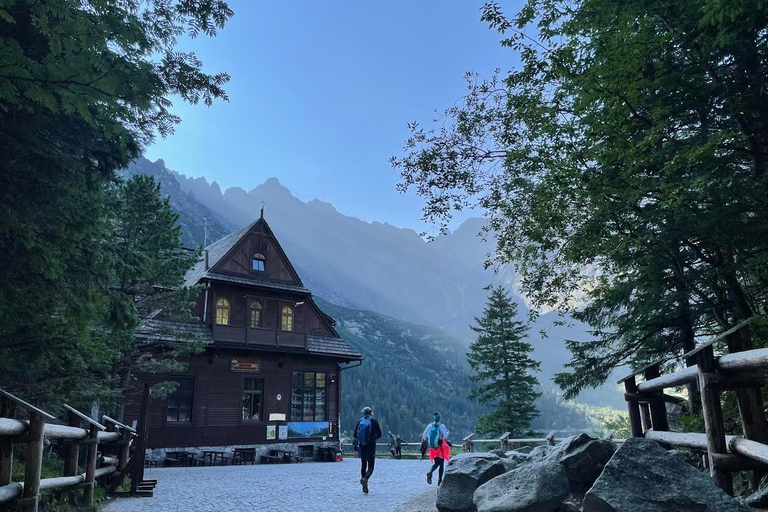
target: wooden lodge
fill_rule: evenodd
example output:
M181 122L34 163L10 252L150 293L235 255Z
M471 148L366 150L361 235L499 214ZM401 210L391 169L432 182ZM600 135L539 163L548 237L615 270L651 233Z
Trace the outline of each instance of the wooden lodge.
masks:
M206 351L191 357L186 373L168 375L140 374L136 376L124 413L124 422L130 424L140 416L139 395L144 383L174 380L180 384L175 392L163 400L151 400L147 447L158 450L230 446L253 446L287 443L307 447L339 441L341 370L345 364L362 361L362 356L343 341L334 328L335 321L320 310L287 257L264 217L204 248L204 256L186 276L187 286L203 285L193 314L200 322L180 323L156 318L148 319L136 330L137 342L180 341L189 335L206 341Z

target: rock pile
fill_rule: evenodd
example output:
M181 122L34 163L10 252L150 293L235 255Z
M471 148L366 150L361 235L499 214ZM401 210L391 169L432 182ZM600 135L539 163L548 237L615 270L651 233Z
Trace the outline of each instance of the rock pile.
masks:
M635 438L627 441L617 450L614 442L594 439L584 434L564 440L558 446L540 446L527 453L520 451L463 454L452 459L448 465L442 485L437 494L437 509L441 512L689 512L747 512L749 508L715 487L708 475L687 464L684 458L667 451L653 441Z

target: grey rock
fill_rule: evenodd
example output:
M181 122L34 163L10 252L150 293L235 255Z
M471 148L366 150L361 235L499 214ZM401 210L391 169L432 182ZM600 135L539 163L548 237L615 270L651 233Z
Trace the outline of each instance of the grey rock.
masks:
M559 507L555 509L555 512L581 512L581 510L578 506L568 502L563 502Z
M563 466L567 473L571 489L575 493L583 494L593 485L602 472L605 466L614 454L617 446L611 441L593 439L585 433L565 440L548 453L547 460L556 460Z
M506 472L508 472L517 468L520 464L516 461L510 458L501 458L501 461L504 466Z
M490 453L494 454L502 458L506 456L506 452L503 451L505 450L499 449L494 449L496 450L492 450L488 453Z
M514 461L520 464L527 462L531 459L528 454L517 451L510 451L505 454L506 458Z
M529 453L535 448L529 445L528 445L517 449L516 451L520 453L528 454Z
M505 473L505 467L500 457L490 453L467 453L457 455L451 459L446 469L442 484L438 492L436 506L440 512L464 512L473 510L472 498L476 489L490 480Z
M752 507L757 508L768 508L768 487L758 491L746 498L746 504Z
M544 460L553 450L554 452L554 447L547 445L540 445L531 450L529 454L529 459L533 461L537 461Z
M638 438L632 438L627 440L608 463L599 478L585 496L582 506L583 512L746 512L750 509L714 486L711 478L688 464L679 456L671 455L654 441Z
M543 461L524 465L515 470L493 479L479 487L474 493L473 502L478 512L554 512L557 508L569 495L567 474L561 465L553 461Z

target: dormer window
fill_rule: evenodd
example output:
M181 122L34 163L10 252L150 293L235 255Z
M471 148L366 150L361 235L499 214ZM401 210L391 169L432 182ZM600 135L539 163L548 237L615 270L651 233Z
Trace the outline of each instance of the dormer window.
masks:
M224 298L219 298L216 303L216 324L221 325L229 325L230 321L230 304L228 300Z
M265 269L266 257L261 253L257 253L253 255L252 264L252 271L259 271L263 272Z

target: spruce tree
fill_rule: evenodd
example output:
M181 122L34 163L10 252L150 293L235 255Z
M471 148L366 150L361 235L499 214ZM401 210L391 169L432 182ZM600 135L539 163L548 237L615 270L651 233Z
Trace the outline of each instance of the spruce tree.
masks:
M525 340L530 328L526 323L516 320L517 306L502 286L492 291L481 318L475 318L478 325L470 328L478 334L476 341L471 344L467 359L475 373L470 377L477 385L469 397L483 404L490 404L494 410L478 419L477 431L481 433L498 433L509 432L516 435L525 432L534 418L539 415L534 402L539 395L533 388L540 383L531 373L539 370L540 363L529 357L534 347Z

